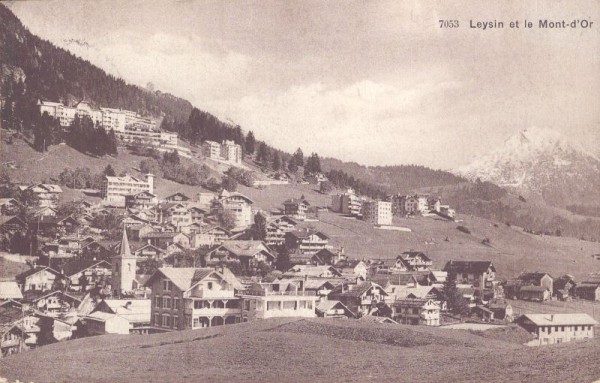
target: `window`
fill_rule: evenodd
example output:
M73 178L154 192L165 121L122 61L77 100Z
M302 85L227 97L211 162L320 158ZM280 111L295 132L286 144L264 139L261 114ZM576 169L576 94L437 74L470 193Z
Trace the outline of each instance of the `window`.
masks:
M163 280L163 290L166 291L170 291L171 287L171 281L167 280Z
M162 297L158 296L155 296L154 299L154 303L155 307L159 308L161 307Z
M171 325L171 319L170 315L166 314L163 314L162 319L162 326L165 327L170 327Z
M194 328L199 327L199 318L193 318L193 320L192 327Z
M208 290L212 290L213 288L213 282L208 282L207 284L207 288Z
M163 297L162 307L167 309L171 308L171 301L170 297L164 296Z
M178 316L173 316L172 327L172 328L177 329L179 327L178 322Z
M160 316L159 314L155 314L154 317L154 324L155 326L159 326L161 325Z
M307 308L309 309L313 309L313 302L311 301L307 301Z
M180 308L179 305L179 298L175 297L173 301L173 308L177 310Z

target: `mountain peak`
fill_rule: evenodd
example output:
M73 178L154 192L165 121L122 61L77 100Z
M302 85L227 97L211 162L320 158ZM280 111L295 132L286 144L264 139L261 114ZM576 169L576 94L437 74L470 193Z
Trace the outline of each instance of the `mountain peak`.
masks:
M586 150L578 143L558 132L547 128L531 127L515 134L505 141L503 145L468 165L457 169L456 173L469 179L479 179L492 182L502 186L514 187L521 193L529 195L536 195L551 199L556 205L563 205L567 199L577 198L596 193L600 178L600 161L597 157Z

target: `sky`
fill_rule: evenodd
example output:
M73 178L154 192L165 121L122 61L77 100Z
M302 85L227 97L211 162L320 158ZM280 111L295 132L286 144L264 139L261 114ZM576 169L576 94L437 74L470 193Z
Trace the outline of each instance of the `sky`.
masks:
M444 169L460 167L500 145L512 135L531 126L554 129L600 154L600 4L597 0L515 1L474 2L468 1L213 1L102 1L30 0L7 4L30 31L132 83L144 86L151 82L155 88L188 99L193 105L241 127L278 148L292 152L299 146L303 151L368 165L418 164ZM584 19L595 22L590 29L524 29L522 20L563 20ZM504 21L505 29L470 29L470 21ZM459 28L440 28L440 20L459 20ZM520 29L509 29L508 23L519 19Z

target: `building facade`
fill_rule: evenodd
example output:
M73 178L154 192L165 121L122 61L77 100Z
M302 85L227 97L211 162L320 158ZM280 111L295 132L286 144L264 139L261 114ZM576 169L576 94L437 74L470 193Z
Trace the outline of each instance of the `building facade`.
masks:
M362 210L363 220L374 225L392 225L392 203L383 201L367 201L362 204Z
M127 175L120 177L105 176L102 186L101 192L102 198L108 202L117 204L121 206L125 206L126 197L129 195L134 195L143 192L153 193L154 189L154 174L148 173L145 180Z

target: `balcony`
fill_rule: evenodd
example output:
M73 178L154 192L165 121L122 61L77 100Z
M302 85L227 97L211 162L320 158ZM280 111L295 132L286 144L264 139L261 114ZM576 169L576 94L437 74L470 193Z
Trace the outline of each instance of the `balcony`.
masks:
M311 291L276 291L256 290L251 291L244 291L239 295L260 296L316 296L315 292Z

